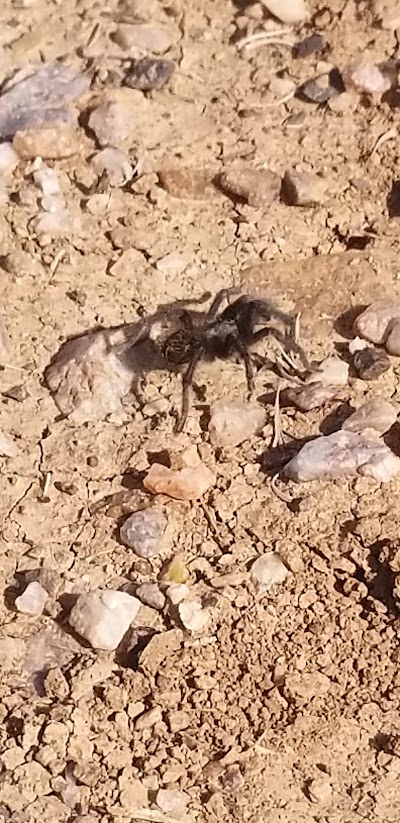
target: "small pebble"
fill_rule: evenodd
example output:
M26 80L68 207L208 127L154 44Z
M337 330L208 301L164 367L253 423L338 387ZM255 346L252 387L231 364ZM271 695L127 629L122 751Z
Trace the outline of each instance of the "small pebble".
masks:
M98 141L101 146L117 146L131 135L135 126L135 119L130 108L121 102L115 101L109 101L100 105L92 111L89 117L88 124L89 128L93 131Z
M273 94L275 98L279 99L283 97L294 96L296 89L296 84L291 79L274 76L271 80L269 86L269 91Z
M8 389L1 392L2 396L9 399L13 400L17 402L22 402L26 400L29 396L28 392L24 385L20 384L11 387Z
M313 382L306 386L290 387L285 389L281 395L282 404L292 405L302 411L309 411L320 407L339 396L339 390L337 386L330 386L320 382Z
M15 169L19 162L19 158L11 143L4 142L0 144L0 173L3 174L10 173Z
M310 800L314 803L322 805L330 803L332 796L332 788L328 777L319 777L313 780L312 780L308 787L308 793Z
M157 270L165 274L173 275L174 274L182 274L190 263L190 256L187 254L174 250L158 260L155 265Z
M123 0L119 7L121 13L133 19L145 21L153 18L157 12L157 0Z
M156 416L160 414L164 414L168 411L169 407L169 403L167 399L163 397L160 397L155 400L150 402L146 404L142 407L141 412L144 417L152 417Z
M330 75L326 74L315 79L308 80L300 86L299 91L306 99L317 104L322 104L332 99L337 98L340 94L340 90L330 82Z
M307 12L305 0L262 0L263 4L272 15L282 22L287 24L292 25L302 22L306 18Z
M120 538L123 543L134 551L138 556L146 558L157 555L161 547L161 541L167 526L167 521L162 513L153 508L150 508L132 513L123 524L120 529Z
M315 381L326 386L344 386L348 384L349 366L346 362L335 355L331 355L320 363L316 372L307 379L307 382L311 384Z
M280 198L281 180L279 176L273 172L265 169L241 168L225 171L219 175L218 181L221 188L234 198L245 200L251 207L261 208L269 205Z
M121 186L131 179L133 170L131 162L127 153L117 148L111 147L106 147L92 158L91 163L95 171L99 176L106 175L111 186Z
M178 611L180 619L184 627L189 631L195 632L203 630L209 622L210 616L209 610L203 608L201 602L197 600L182 601L178 606Z
M354 91L358 93L375 94L382 94L390 89L391 85L390 77L384 74L378 66L366 58L362 58L359 62L351 64L341 71L342 78L346 91L350 92Z
M359 474L372 477L379 482L389 482L400 470L400 461L383 442L368 438L360 434L341 430L330 435L319 437L303 446L299 453L285 466L284 472L287 477L298 482L307 482L313 480L332 480L344 477L353 477Z
M173 605L177 605L183 601L189 594L190 590L188 585L184 583L173 583L167 588L166 593L167 597Z
M0 456L10 458L18 456L18 448L13 440L7 435L5 435L0 429Z
M156 795L156 802L158 806L165 814L174 816L175 813L182 813L190 801L191 799L189 794L183 791L171 789L159 789Z
M165 86L170 79L175 69L175 63L170 60L159 59L147 57L140 60L132 61L131 65L124 79L125 86L143 91L158 90Z
M209 427L210 439L212 444L217 447L233 447L259 433L265 424L266 418L266 410L256 403L245 402L240 400L233 400L226 399L218 401L211 406L211 413Z
M307 57L314 54L324 52L328 45L326 39L321 35L317 33L313 33L294 45L294 56L299 59Z
M163 169L158 172L159 180L162 186L171 196L184 199L200 200L215 196L216 191L212 181L214 176L212 172L205 169L185 168L177 168Z
M392 403L380 398L371 398L359 407L350 417L346 419L342 426L342 430L360 433L366 429L372 429L380 435L384 434L393 426L397 419L398 412Z
M162 711L160 706L156 706L142 714L138 718L135 723L135 730L141 730L151 728L155 725L162 720Z
M67 237L77 228L78 224L72 218L69 212L65 208L54 212L44 212L36 216L31 222L32 229L38 237L45 236L50 238Z
M139 611L141 604L139 600L124 592L109 589L94 591L80 595L72 609L69 618L69 622L72 628L96 649L111 651L116 649Z
M297 172L294 170L289 170L285 172L283 180L284 199L289 205L300 206L312 206L320 204L325 201L326 189L325 182L315 174L306 172Z
M44 196L56 196L60 195L60 185L57 173L45 164L43 164L33 173L33 177L35 184L41 191Z
M367 381L376 379L389 370L391 366L391 362L388 356L384 350L367 347L365 349L357 351L353 358L353 365L355 370L360 378Z
M183 584L189 579L189 572L183 559L180 555L176 555L167 566L162 575L162 580L165 582L171 582L174 584Z
M141 602L154 609L161 610L164 608L166 601L165 595L161 592L157 584L153 583L144 583L137 587L135 594Z
M258 584L261 591L265 592L275 585L283 582L286 578L288 574L288 570L279 555L274 552L269 552L256 559L251 568L251 576Z
M136 25L122 24L113 35L115 42L125 51L149 51L155 53L164 53L175 43L180 39L180 32L176 29L147 24L138 24Z
M28 584L22 595L16 598L15 603L15 607L19 612L33 616L38 616L42 614L48 595L46 589L42 587L40 583L35 581Z
M355 331L363 338L378 345L385 345L388 352L396 355L400 355L400 343L399 336L400 318L400 300L396 299L382 299L372 304L356 318L354 325Z
M195 500L201 498L210 487L214 485L216 479L214 474L208 467L201 463L193 467L186 467L179 470L174 470L158 463L153 463L143 481L144 487L154 494L165 494L173 498L183 500Z
M73 126L66 124L58 123L31 130L17 131L13 140L13 146L19 157L26 160L33 159L40 157L44 159L60 159L67 158L80 153L82 147L81 140L79 133Z

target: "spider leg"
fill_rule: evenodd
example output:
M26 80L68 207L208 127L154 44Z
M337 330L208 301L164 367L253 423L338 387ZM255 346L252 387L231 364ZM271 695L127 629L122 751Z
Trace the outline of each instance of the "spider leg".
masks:
M269 327L259 330L253 334L249 342L250 346L268 336L272 336L281 343L283 347L287 347L291 351L298 355L304 367L307 371L311 371L311 366L301 346L291 337L277 329Z
M188 415L190 403L190 393L195 371L204 352L203 347L199 347L194 353L190 362L183 376L182 404L181 408L181 412L177 420L175 431L180 432L182 431L186 422Z
M247 385L248 391L248 400L250 400L253 394L255 389L254 376L254 371L251 356L246 346L239 341L236 341L236 348L244 363L246 374Z
M237 295L242 294L242 289L238 287L231 287L222 290L217 294L212 303L207 313L208 320L214 320L223 302L231 295Z

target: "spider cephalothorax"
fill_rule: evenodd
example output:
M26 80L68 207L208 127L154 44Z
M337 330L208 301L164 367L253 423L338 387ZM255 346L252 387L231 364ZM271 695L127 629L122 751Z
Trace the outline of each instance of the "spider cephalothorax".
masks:
M172 366L187 366L183 374L182 410L177 422L177 432L182 430L188 415L190 390L197 365L202 360L226 359L235 355L242 359L245 366L249 397L254 392L254 373L250 350L253 345L267 336L272 336L290 358L298 357L304 369L309 369L308 361L296 338L296 317L281 311L273 306L269 301L251 297L240 293L238 289L225 289L218 293L207 312L201 312L184 308L185 302L159 309L152 321L148 318L147 334L161 353L168 364ZM240 294L234 300L221 310L223 303L233 296ZM275 322L281 325L281 329L271 324Z

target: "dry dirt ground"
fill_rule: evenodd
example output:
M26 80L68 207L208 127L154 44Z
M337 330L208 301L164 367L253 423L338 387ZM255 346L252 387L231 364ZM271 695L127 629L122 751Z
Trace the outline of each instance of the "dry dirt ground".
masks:
M399 238L395 196L398 167L398 101L357 98L342 114L296 99L272 108L264 91L272 75L281 71L299 83L315 75L319 56L295 60L287 47L277 45L239 54L234 42L244 10L228 0L159 0L155 16L180 26L181 40L169 52L178 69L167 88L147 95L111 86L110 78L126 56L111 38L122 13L115 1L6 2L2 6L0 67L2 78L25 66L62 57L94 74L94 86L79 106L84 112L101 98L129 98L138 118L134 138L126 147L139 159L142 178L131 186L112 190L106 210L97 214L84 192L91 179L89 159L97 147L88 135L81 155L55 163L68 202L81 212L81 227L72 238L41 245L29 227L38 194L23 162L12 176L0 221L2 311L9 334L9 366L0 373L1 392L22 384L25 390L18 400L2 395L0 427L18 441L19 456L1 462L2 563L0 819L14 823L58 822L123 823L138 819L171 823L152 802L159 787L186 790L191 799L183 820L264 823L389 823L400 819L400 684L396 585L399 568L399 479L381 487L369 479L303 485L289 507L272 493L264 456L270 452L271 421L262 436L228 452L211 447L203 418L211 399L224 395L241 396L245 389L242 367L227 362L199 369L196 400L185 434L174 435L171 413L155 421L134 409L96 424L63 421L43 381L43 372L62 342L99 324L110 326L135 319L140 306L151 311L160 303L241 282L303 310L303 341L311 356L332 352L341 339L337 316L377 295L399 293ZM157 579L162 563L178 553L186 559L193 588L211 606L212 624L197 638L181 632L176 618L143 607L137 627L171 632L162 639L159 656L139 666L122 655L97 654L68 633L59 613L71 593ZM97 510L92 504L115 492L126 490L126 512L135 507L135 492L154 455L197 443L204 461L216 471L217 483L201 503L162 502L169 521L169 539L153 565L138 560L116 537L119 510ZM300 209L278 202L259 210L214 192L199 200L171 196L158 184L157 170L170 164L184 168L267 167L281 174L293 165L322 174L328 183L325 203L313 209ZM367 2L309 0L313 22L298 31L298 39L317 29L330 43L329 61L339 66L367 51L377 62L397 55L395 34L380 29ZM11 604L19 583L40 567L53 571L54 594L40 619L17 614ZM285 582L261 598L250 579L249 566L259 552L279 550L291 571ZM347 405L338 402L318 413L284 412L284 428L298 438L337 426ZM352 381L348 398L377 395L398 399L399 362L374 384ZM172 406L179 404L179 378L153 372L145 387L149 400L164 395ZM156 262L172 251L185 256L166 271L158 271ZM158 707L149 726L137 721L139 714ZM399 429L390 432L390 446L399 453ZM379 136L396 131L372 153ZM260 395L271 393L260 375Z

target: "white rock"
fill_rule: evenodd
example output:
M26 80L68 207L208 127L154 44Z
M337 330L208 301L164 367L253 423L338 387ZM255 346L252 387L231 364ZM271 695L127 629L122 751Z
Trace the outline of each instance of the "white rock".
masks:
M166 51L176 42L180 39L180 33L178 28L174 27L164 27L157 25L137 24L135 25L127 24L119 26L113 37L120 47L126 51L135 52L141 52L150 51L154 53L162 53Z
M200 631L205 628L210 618L210 614L208 609L203 609L201 602L197 600L190 600L192 601L181 602L178 607L179 616L184 627L189 631L194 631L192 632Z
M45 164L43 164L33 173L33 177L35 184L41 191L44 196L60 195L60 184L56 172Z
M110 590L99 590L80 595L69 616L69 623L76 632L91 643L94 648L111 651L116 649L140 609L141 604L139 600L126 593L108 589Z
M161 789L157 791L156 802L160 809L166 814L170 814L174 815L174 812L182 812L187 806L191 799L189 794L183 791L168 789Z
M269 552L259 557L253 564L251 568L251 577L259 584L261 591L268 591L271 587L284 581L288 574L288 570L279 555L274 552Z
M374 94L382 94L391 88L391 81L389 77L382 72L378 66L368 59L363 57L360 61L352 64L342 70L341 74L346 91L355 91L359 93Z
M25 590L15 601L15 606L18 611L22 613L34 616L38 616L42 614L46 601L48 598L48 592L43 588L39 582L35 581L30 583L29 583Z
M177 605L183 601L188 595L190 591L188 584L174 583L167 588L166 593L167 597L173 605Z
M396 299L383 299L372 304L356 318L354 325L355 329L362 337L371 342L380 345L384 344L388 352L395 355L400 355L400 300Z
M397 418L398 412L392 403L380 398L372 398L368 400L346 419L342 426L343 430L360 433L366 429L372 429L381 435L388 431L394 424Z
M348 348L350 354L353 355L357 352L363 350L368 347L368 343L360 337L356 336L353 340L350 341Z
M324 805L328 804L332 798L332 789L329 778L321 776L312 780L308 788L308 792L310 799L313 803Z
M180 274L186 269L190 261L190 255L176 251L173 251L161 258L156 263L157 270L167 274Z
M48 236L50 238L67 237L78 228L78 222L72 218L69 212L65 208L54 212L46 211L38 215L31 221L31 225L38 237Z
M286 465L284 472L287 477L298 482L302 482L320 479L324 480L358 476L357 474L374 477L378 482L387 482L400 471L400 459L383 443L374 439L370 439L360 434L341 430L330 435L319 437L303 446L299 453Z
M133 169L131 162L127 153L117 148L111 147L107 147L94 156L91 162L94 169L99 176L106 174L109 180L110 184L117 187L122 185L129 181L132 177Z
M13 147L11 143L6 142L0 144L0 173L5 174L11 172L15 169L19 162L19 158Z
M95 134L100 145L104 146L108 145L117 146L130 136L135 126L135 121L131 109L123 103L119 101L107 101L100 105L91 112L88 122L89 127Z
M305 0L262 0L263 5L267 8L269 12L279 20L290 25L302 22L307 17L307 12Z
M335 355L332 355L321 362L318 367L318 371L311 375L307 381L310 383L319 382L326 386L342 386L347 385L349 373L349 365Z
M18 453L18 449L14 441L0 430L0 456L12 458L10 457L16 457Z
M264 409L256 403L247 403L238 399L232 400L224 399L218 401L211 406L211 417L209 425L209 430L211 443L215 446L222 447L233 447L250 438L262 429L266 420L266 413Z

